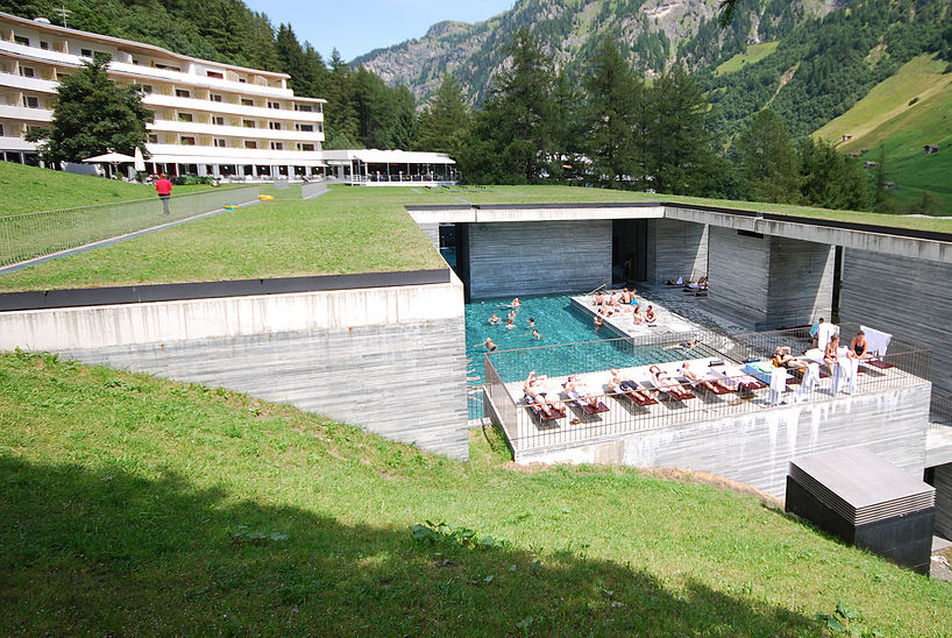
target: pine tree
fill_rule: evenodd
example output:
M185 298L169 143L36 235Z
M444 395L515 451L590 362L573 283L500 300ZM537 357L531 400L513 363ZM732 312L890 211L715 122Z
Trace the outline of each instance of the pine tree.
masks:
M642 104L645 98L645 88L642 79L636 75L623 57L614 41L606 37L601 40L583 83L587 98L582 117L585 127L585 150L591 161L592 174L590 179L600 184L618 188L622 186L624 177L634 174L638 164L634 139L637 115L642 112Z
M798 160L789 135L781 119L772 110L764 109L757 114L749 127L737 140L734 145L743 190L749 200L778 203L797 203L800 199L799 167Z
M444 152L454 156L460 152L470 123L470 112L463 98L461 87L454 77L448 73L444 73L440 86L420 115L419 126L419 145L422 150Z
M146 124L154 120L153 113L141 104L142 94L135 85L120 86L108 77L109 56L97 55L94 60L85 62L81 68L61 81L57 88L57 100L53 112L52 126L48 129L34 129L28 137L32 141L42 141L40 150L46 163L65 161L75 162L111 151L132 155L135 148L146 149L147 137Z

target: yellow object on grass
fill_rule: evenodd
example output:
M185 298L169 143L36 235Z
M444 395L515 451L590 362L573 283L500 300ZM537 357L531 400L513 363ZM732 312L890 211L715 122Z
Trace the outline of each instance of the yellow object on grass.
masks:
M231 204L227 204L223 205L223 208L229 210L234 210L239 208L239 205Z
M274 196L270 195L259 195L259 200L263 200L267 201L274 200Z

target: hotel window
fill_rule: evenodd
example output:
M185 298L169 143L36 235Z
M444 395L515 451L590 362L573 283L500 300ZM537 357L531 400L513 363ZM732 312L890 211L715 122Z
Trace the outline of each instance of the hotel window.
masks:
M83 48L82 50L81 48L81 57L93 58L93 52L91 49L87 49Z
M296 124L295 126L297 131L306 132L313 132L314 129L312 124Z
M178 113L178 121L183 122L193 122L193 115L190 113Z
M267 106L268 104L268 108L275 109L279 109L281 108L279 103L275 102L268 101Z
M175 92L176 97L183 98L190 98L191 96L190 91L185 89L176 89Z
M50 46L49 42L44 41L40 41L40 48L43 50L49 50Z
M23 106L29 108L39 108L38 98L34 96L23 96Z
M224 79L224 77L223 73L214 71L207 71L207 77L217 79Z
M195 145L195 138L190 136L183 136L181 137L180 138L180 144L185 145Z
M225 118L222 116L213 116L212 121L213 125L224 126L225 124Z
M142 84L138 86L140 86L144 94L150 94L154 91L152 85L146 84Z
M269 129L274 130L280 130L282 129L281 124L280 122L275 122L271 121L273 122L269 122Z
M256 141L245 141L243 146L247 149L257 149L257 145Z
M22 77L33 78L35 77L35 70L30 67L24 67L20 66L20 74Z
M295 105L295 109L296 111L307 112L312 112L312 108L311 105L307 105L297 104Z
M247 79L245 78L239 77L238 80L239 83L247 83Z
M271 150L283 150L283 143L281 142L271 142L270 144Z
M153 144L157 144L158 142L158 136L155 134L150 134L149 133L148 138L149 143Z
M25 46L29 46L30 42L29 38L22 36L14 36L14 42L17 44Z
M256 128L256 125L255 121L251 120L242 120L242 123L243 127L248 128Z
M222 102L222 95L218 94L210 94L209 96L209 100L215 102Z
M308 143L304 144L301 144L301 150L304 151L314 151L314 144Z
M3 126L4 125L0 124L0 137L3 137L4 135L4 131Z
M254 106L254 102L252 99L242 98L241 101L241 105L244 106Z
M225 147L226 145L226 140L223 138L215 138L214 141L214 146L217 147Z

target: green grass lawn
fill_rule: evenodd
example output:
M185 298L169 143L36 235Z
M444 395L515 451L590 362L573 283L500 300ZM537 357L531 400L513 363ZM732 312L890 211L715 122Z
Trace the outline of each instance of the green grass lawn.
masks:
M564 186L503 186L424 190L396 187L336 187L314 200L278 199L62 259L56 259L0 278L0 291L71 288L93 286L226 280L436 268L444 263L427 239L403 209L405 205L477 203L515 203L660 201L692 203L919 229L952 232L952 221L937 220L740 201L717 200Z
M754 64L774 52L779 44L779 41L774 41L749 45L744 52L736 54L731 58L717 67L714 72L717 76L730 74L740 70L749 65Z
M148 185L127 183L117 180L109 180L92 176L78 175L8 162L0 161L0 216L116 202L155 197L154 187ZM207 188L207 186L175 186L174 193L179 194Z
M756 499L692 481L664 481L633 469L582 467L512 467L495 432L473 431L470 463L453 462L296 410L216 389L54 360L50 355L0 354L0 503L0 631L7 635L148 634L181 635L474 635L819 636L823 631L814 614L833 611L839 601L862 615L858 628L891 636L947 636L952 586L913 574L820 534ZM435 532L409 530L427 521L448 526Z

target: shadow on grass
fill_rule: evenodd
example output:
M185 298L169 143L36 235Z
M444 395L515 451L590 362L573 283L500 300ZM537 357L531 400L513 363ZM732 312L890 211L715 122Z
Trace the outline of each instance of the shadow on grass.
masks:
M717 591L695 581L662 582L651 573L569 552L549 553L500 548L481 550L465 549L447 541L425 544L413 540L408 528L345 522L302 509L262 505L215 488L199 489L172 472L157 480L145 480L121 470L90 471L76 466L39 465L8 457L0 459L0 603L3 634L226 634L411 635L555 635L604 634L739 636L815 635L816 622L787 610ZM315 503L319 503L320 484L314 484Z

